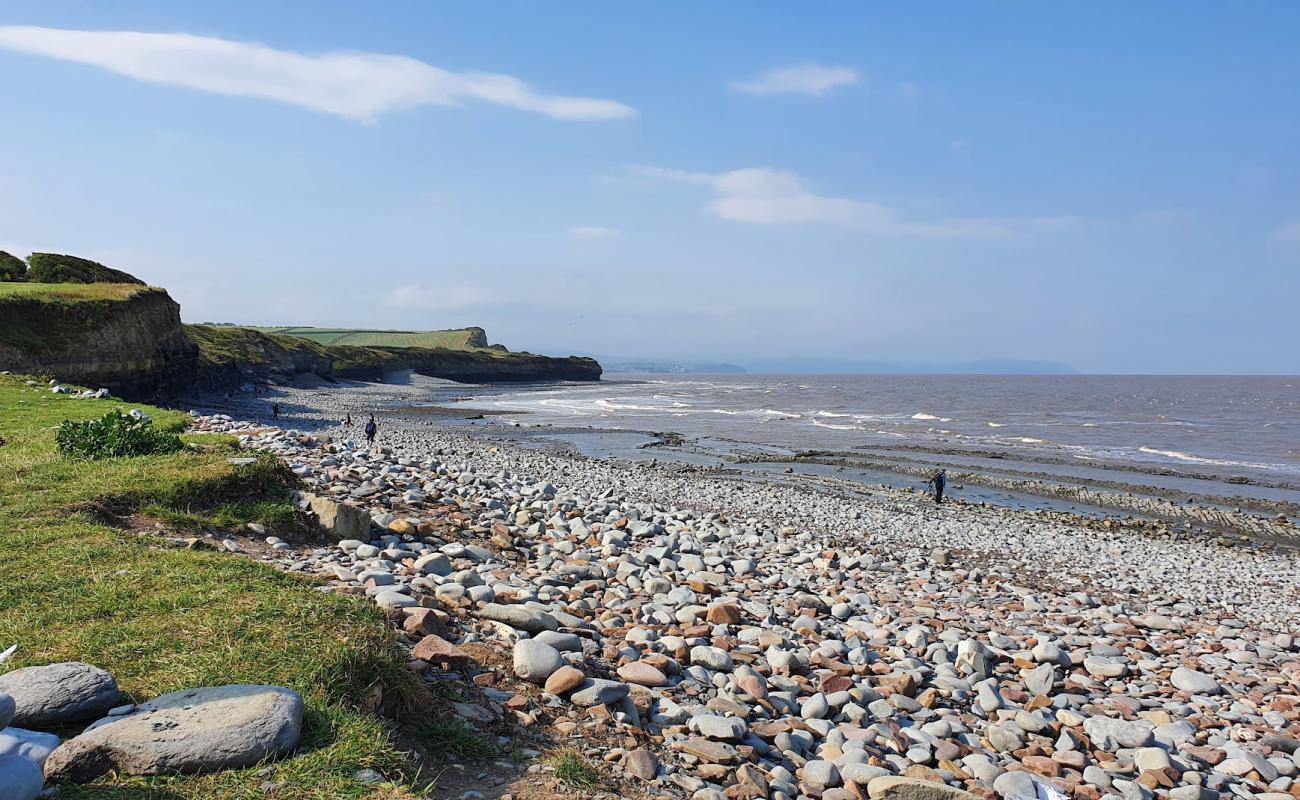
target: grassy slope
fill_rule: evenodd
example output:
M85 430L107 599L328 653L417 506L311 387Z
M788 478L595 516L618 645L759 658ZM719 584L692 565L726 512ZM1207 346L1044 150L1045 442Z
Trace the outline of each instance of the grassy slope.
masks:
M307 350L322 356L327 355L327 349L317 343L291 336L263 332L259 335L250 333L250 328L185 324L184 328L187 336L200 347L200 357L206 363L219 366L234 363L241 363L257 366L269 363L263 340L268 340L286 351Z
M325 345L293 335L266 332L262 329L224 326L185 325L186 334L200 346L201 358L205 363L218 366L235 362L257 366L268 363L261 338L265 337L286 350L308 350L316 354L333 358L335 371L367 368L398 369L413 356L450 352L457 357L474 359L486 363L515 360L523 355L490 350L464 350L441 348L385 348L342 345Z
M67 660L84 660L110 670L133 701L188 687L236 682L281 684L301 691L309 704L300 756L278 764L276 798L405 797L412 787L371 789L351 780L355 770L372 766L392 778L406 774L410 766L394 747L386 723L356 709L375 681L387 687L387 696L419 696L403 666L405 657L379 611L364 601L315 591L310 583L252 561L220 553L166 548L156 539L108 527L75 508L90 501L106 502L120 513L148 505L211 514L213 507L246 498L268 482L266 464L238 471L227 462L228 440L208 452L84 463L64 460L54 450L54 430L62 419L89 419L124 405L111 401L78 401L27 386L16 377L0 376L0 615L0 646L18 643L17 655L0 669ZM204 800L263 797L256 768L206 776L108 779L85 787L63 787L61 799ZM160 425L180 427L182 414L144 407Z
M254 328L264 332L288 335L306 339L324 345L391 347L414 347L440 349L465 350L479 349L468 344L473 332L465 329L417 332L410 331L298 327Z

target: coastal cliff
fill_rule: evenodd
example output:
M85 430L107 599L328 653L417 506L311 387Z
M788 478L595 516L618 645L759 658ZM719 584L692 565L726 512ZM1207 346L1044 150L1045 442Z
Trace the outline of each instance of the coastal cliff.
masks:
M233 326L185 325L186 335L200 346L198 384L208 388L312 374L324 378L380 380L385 373L409 369L426 376L464 382L514 382L564 380L584 381L599 380L603 370L594 359L577 357L557 358L497 350L458 350L434 348L324 345L300 337Z
M599 380L602 367L591 358L553 358L509 351L499 345L466 350L443 348L325 345L302 338L234 326L182 325L179 306L164 289L137 284L81 283L43 283L0 281L0 370L49 377L86 386L107 388L116 396L134 400L167 399L195 389L222 390L253 382L278 381L304 375L378 381L387 372L410 369L422 375L464 382ZM486 346L485 333L473 338Z
M118 396L143 399L170 395L181 391L194 376L199 356L198 347L183 334L178 304L161 288L129 284L23 284L6 284L0 299L0 369L21 373L52 376L65 381L95 387L105 387Z

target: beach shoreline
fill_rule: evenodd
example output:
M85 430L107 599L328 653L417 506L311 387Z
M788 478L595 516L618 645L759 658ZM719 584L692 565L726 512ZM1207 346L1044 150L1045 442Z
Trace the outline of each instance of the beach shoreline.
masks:
M523 446L509 435L518 419L501 423L404 414L400 405L426 401L436 388L413 379L409 385L350 385L306 390L273 387L265 398L221 398L229 408L192 408L194 430L236 436L242 449L278 456L302 480L297 508L312 513L328 538L297 547L271 536L270 563L386 609L423 680L458 687L452 713L474 726L506 719L611 770L623 796L732 797L886 798L882 785L954 800L1064 796L1073 800L1154 800L1153 782L1173 800L1284 799L1300 764L1300 707L1295 703L1300 646L1300 553L1271 544L1175 531L1166 527L960 503L937 505L914 492L857 485L851 488L722 474L710 467L587 456L552 439L542 449ZM373 446L358 434L371 412L380 423ZM280 420L269 420L270 401L280 404Z
M621 496L709 512L769 519L776 525L834 536L849 533L873 544L897 547L950 547L992 560L1017 573L1072 576L1102 591L1128 590L1151 583L1151 557L1180 574L1174 586L1181 596L1248 613L1259 623L1281 620L1300 625L1300 589L1294 580L1298 555L1293 541L1180 526L1121 512L1093 516L1066 511L1008 509L984 503L947 502L939 508L914 489L806 478L780 472L746 475L743 467L677 463L667 458L636 461L615 457L593 457L552 439L557 430L532 428L518 416L503 417L504 424L472 418L481 410L464 409L468 414L445 413L437 394L465 394L465 387L410 375L404 382L343 382L305 388L274 386L268 395L197 396L183 407L203 413L227 413L236 418L271 423L271 402L281 405L280 426L361 442L365 417L374 412L381 426L377 443L414 455L453 454L489 468L526 468L541 478L580 489L617 491ZM1220 562L1269 562L1267 570L1223 571L1223 580L1208 584L1197 568L1204 551ZM548 441L544 447L520 445L521 431ZM415 403L441 409L432 413L411 412ZM1250 607L1258 602L1269 609L1259 616ZM571 433L609 433L574 427ZM352 428L341 425L350 412ZM1018 555L1008 547L1026 546Z
M474 387L398 372L381 383L344 382L276 387L291 420L314 429L338 424L351 412L357 437L365 416L373 412L385 425L420 431L435 426L512 447L551 454L635 463L746 481L804 485L819 491L848 496L866 493L915 500L933 469L943 465L951 477L946 500L960 506L991 506L1049 516L1087 527L1102 522L1170 536L1217 537L1226 542L1300 548L1300 509L1294 485L1223 477L1159 466L1079 464L1053 457L1017 458L963 448L861 445L849 451L803 450L721 436L697 437L674 431L537 422L529 411L489 407L482 401L498 387ZM271 400L242 394L203 397L190 406L237 410L265 416ZM1079 474L1061 475L1068 462ZM1214 494L1235 489L1241 493Z

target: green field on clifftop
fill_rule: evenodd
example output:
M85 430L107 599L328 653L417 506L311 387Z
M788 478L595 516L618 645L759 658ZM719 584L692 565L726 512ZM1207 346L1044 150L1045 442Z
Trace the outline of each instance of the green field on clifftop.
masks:
M297 337L325 345L339 345L369 347L415 347L431 349L468 350L483 349L482 329L472 328L431 331L414 331L305 327L269 327L247 326L263 332Z

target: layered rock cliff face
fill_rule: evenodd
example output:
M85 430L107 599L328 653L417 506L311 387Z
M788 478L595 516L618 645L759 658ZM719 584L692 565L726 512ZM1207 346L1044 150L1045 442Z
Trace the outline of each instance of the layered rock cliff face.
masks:
M464 382L599 380L600 364L589 358L552 358L496 349L464 351L446 349L327 346L301 338L230 326L182 325L178 306L162 288L120 284L21 284L9 284L0 294L0 370L51 377L74 384L107 388L115 395L133 400L160 400L200 389L224 390L249 382L275 381L309 373L324 378L381 379L384 373L407 369L426 375Z
M49 375L63 381L96 388L105 387L118 396L141 400L163 397L183 391L195 373L199 348L183 334L178 305L162 288L132 287L122 297L69 300L35 294L5 298L0 305L0 368L18 373Z
M364 358L355 358L347 352L337 353L332 372L335 377L363 380L379 380L385 372L408 369L422 375L470 383L515 382L569 380L574 381L594 381L600 378L603 370L594 359L573 356L561 358L515 353L504 356L472 352L415 348L351 348L341 347L329 348L334 351L369 350Z
M297 337L229 326L186 325L186 334L201 347L197 386L215 388L241 382L272 380L308 373L325 378L380 380L385 373L408 369L423 375L464 382L599 380L602 367L591 358L555 358L500 350L468 351L422 348L365 347L338 345L323 345Z

